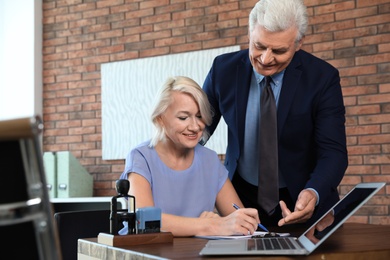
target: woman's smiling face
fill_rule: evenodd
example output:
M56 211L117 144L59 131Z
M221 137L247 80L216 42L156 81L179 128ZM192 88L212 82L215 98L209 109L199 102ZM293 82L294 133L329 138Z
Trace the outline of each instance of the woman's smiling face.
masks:
M174 92L172 95L172 102L167 109L161 116L159 120L160 123L164 129L167 139L179 148L194 148L198 143L202 135L205 125L203 121L199 110L199 106L191 96L187 94L178 92Z

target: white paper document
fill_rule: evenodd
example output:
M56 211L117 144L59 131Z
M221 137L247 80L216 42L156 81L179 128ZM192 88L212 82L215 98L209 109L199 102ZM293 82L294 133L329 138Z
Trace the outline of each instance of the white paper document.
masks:
M197 238L201 238L213 240L222 239L246 239L251 238L254 236L263 236L267 234L269 232L259 231L255 231L254 234L250 235L240 235L222 236L194 236ZM280 236L288 236L291 234L289 233L275 233L278 234Z

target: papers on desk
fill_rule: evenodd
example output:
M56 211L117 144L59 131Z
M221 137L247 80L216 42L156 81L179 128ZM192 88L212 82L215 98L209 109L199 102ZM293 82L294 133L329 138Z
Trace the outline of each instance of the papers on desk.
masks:
M197 238L202 238L212 240L229 239L248 239L253 237L251 236L261 236L261 237L268 233L268 232L259 231L255 231L254 234L250 235L240 235L222 236L194 236ZM289 233L276 233L280 236L288 236L291 234Z

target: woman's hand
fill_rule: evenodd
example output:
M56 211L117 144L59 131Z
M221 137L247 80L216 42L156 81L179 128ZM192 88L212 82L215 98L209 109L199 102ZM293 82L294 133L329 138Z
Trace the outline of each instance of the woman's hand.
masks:
M203 211L199 217L200 218L221 218L217 213L209 211L204 211L204 213Z
M257 210L252 208L243 208L235 211L225 217L222 217L220 223L221 232L225 235L248 235L252 234L257 230L258 224L260 222Z

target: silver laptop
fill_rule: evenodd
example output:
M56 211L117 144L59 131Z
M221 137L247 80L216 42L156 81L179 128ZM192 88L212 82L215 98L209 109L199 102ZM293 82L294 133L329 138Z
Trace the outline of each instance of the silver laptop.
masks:
M255 238L232 240L209 240L199 254L204 256L219 255L309 255L345 222L351 216L387 183L381 182L379 183L362 183L358 184L349 192L336 204L299 237L271 237ZM328 214L334 210L334 221L332 225L328 227L323 231L319 232L314 232L316 224Z

